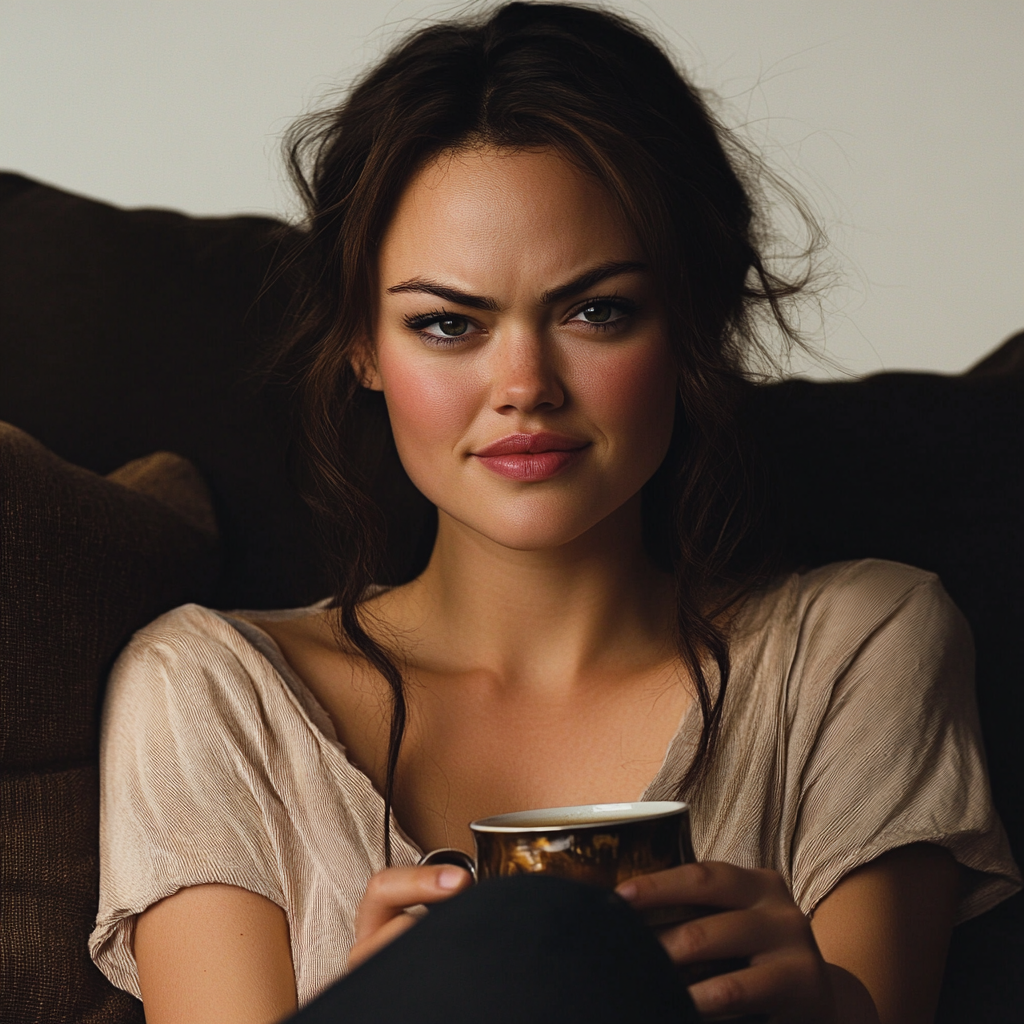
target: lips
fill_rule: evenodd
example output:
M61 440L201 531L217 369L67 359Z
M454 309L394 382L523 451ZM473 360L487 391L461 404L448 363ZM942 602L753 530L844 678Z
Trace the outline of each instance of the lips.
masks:
M486 446L473 454L486 468L506 478L528 481L546 480L556 475L578 460L590 443L586 440L552 432L541 432L533 434L522 433L509 435Z
M524 454L539 454L549 452L563 452L583 449L589 445L589 441L551 432L539 432L534 434L524 433L512 434L500 439L473 453L479 457L489 457Z

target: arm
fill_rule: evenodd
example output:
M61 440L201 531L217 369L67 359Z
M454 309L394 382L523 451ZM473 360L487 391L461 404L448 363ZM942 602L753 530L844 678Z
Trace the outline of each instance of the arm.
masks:
M136 923L134 947L147 1024L273 1024L295 1012L298 1003L285 913L265 897L235 886L212 884L185 888L145 910ZM447 899L471 883L468 873L457 867L443 866L391 868L372 877L356 918L357 943L350 953L349 968L354 968L416 921L403 908Z
M213 883L184 889L148 908L136 921L134 947L147 1024L272 1024L296 1012L297 999L286 918L282 909L263 896L232 886Z
M846 970L870 991L882 1024L926 1024L934 1019L956 904L959 867L945 848L920 843L893 850L846 876L817 907L810 925L824 960Z

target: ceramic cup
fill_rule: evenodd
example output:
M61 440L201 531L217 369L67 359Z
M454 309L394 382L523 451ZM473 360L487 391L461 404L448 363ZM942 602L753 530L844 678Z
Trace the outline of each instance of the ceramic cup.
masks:
M584 805L524 811L481 819L470 823L476 846L476 859L461 851L448 849L431 851L421 859L422 864L454 863L469 870L475 881L520 874L543 873L612 889L632 876L668 869L694 860L691 838L688 805L677 800Z

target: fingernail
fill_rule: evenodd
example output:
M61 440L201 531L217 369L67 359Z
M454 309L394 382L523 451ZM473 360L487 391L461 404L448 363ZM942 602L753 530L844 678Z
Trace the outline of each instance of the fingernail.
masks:
M636 884L632 882L625 882L616 889L616 891L620 897L627 901L631 901L637 896L638 888Z
M437 884L439 888L446 890L453 890L459 887L465 879L466 873L463 869L453 866L445 866L439 873L437 877Z

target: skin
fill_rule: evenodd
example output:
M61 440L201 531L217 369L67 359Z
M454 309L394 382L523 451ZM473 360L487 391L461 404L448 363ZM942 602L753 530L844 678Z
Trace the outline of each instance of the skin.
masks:
M640 534L639 490L664 457L672 427L675 388L665 320L636 240L603 189L552 152L476 149L443 156L424 167L403 195L380 250L380 298L374 334L354 360L365 386L383 391L402 462L419 489L439 507L439 539L421 577L365 603L365 625L399 649L408 683L409 723L398 772L395 812L404 830L422 849L450 846L473 849L467 821L528 807L634 800L654 776L693 694L671 639L672 585L645 557ZM756 1010L779 1022L915 1024L932 1020L956 901L958 868L944 849L920 843L889 852L843 878L807 920L776 873L710 861L632 880L619 893L639 908L699 902L722 911L659 934L668 953L678 962L749 955L751 967L691 987L698 1009L710 1020ZM185 889L147 910L138 920L135 947L148 1024L274 1021L295 1010L295 986L284 912L264 898L227 885ZM388 702L381 682L337 648L326 617L263 624L330 715L352 760L383 790ZM450 866L389 869L371 878L358 913L350 966L362 962L415 923L405 908L448 898L470 883L467 873ZM545 481L510 480L491 471L475 453L508 433L555 430L586 442L582 454L563 473Z

